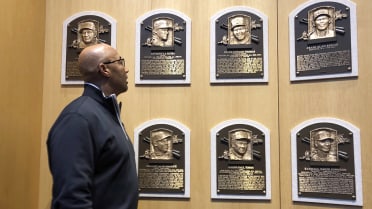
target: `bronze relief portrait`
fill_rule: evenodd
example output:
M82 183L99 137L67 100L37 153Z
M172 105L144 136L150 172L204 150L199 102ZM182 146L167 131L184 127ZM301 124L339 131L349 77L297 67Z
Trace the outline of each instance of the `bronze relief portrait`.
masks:
M228 42L230 45L245 44L250 44L251 42L251 17L247 15L234 15L229 17L229 23Z
M336 36L335 29L335 8L331 6L321 6L323 7L318 7L313 9L309 11L308 16L308 22L309 20L308 29L308 35L310 40L316 39L327 38L335 37Z
M310 146L311 152L311 161L315 161L338 162L338 140L337 131L330 128L320 128L318 129L312 130L310 133L310 138L311 142Z
M253 139L251 131L243 129L239 129L237 130L233 130L229 132L229 159L232 160L252 160L252 139Z

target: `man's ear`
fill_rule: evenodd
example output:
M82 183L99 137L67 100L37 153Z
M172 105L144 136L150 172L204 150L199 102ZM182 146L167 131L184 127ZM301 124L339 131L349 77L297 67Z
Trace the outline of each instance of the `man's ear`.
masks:
M109 68L107 67L108 66L102 63L100 63L99 66L99 72L105 77L109 77L111 76L111 72Z

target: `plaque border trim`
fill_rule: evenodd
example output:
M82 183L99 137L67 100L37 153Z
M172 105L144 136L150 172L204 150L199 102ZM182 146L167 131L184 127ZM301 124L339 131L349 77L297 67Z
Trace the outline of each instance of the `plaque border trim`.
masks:
M252 120L246 119L236 118L238 119L233 119L221 122L211 129L210 133L211 147L211 199L240 199L271 200L271 179L270 146L270 130L261 124ZM217 178L216 169L217 164L216 155L216 140L215 135L216 137L217 132L226 127L230 126L236 124L244 124L252 126L262 131L265 135L265 160L266 166L265 164L266 174L266 195L252 195L248 194L242 195L236 195L222 194L224 195L217 194L217 187L216 182Z
M191 69L190 65L191 61L190 53L191 45L191 20L188 16L178 11L171 9L157 9L148 12L141 16L137 18L136 23L136 28L135 51L135 84L190 84L191 80L190 78L191 76ZM186 40L187 38L186 45L186 68L185 79L179 80L180 79L174 80L167 79L165 80L161 79L141 80L140 77L140 68L141 36L141 25L142 21L151 16L155 15L160 13L167 13L175 15L180 17L186 21Z
M218 12L211 17L210 22L210 83L255 83L268 82L268 76L269 78L268 71L269 67L268 56L268 17L263 13L253 8L242 6L235 6L233 7L227 8ZM262 78L257 78L251 79L253 78L237 79L215 79L216 71L216 67L215 63L216 59L215 55L216 45L215 31L216 29L216 20L225 14L231 12L235 11L243 11L255 14L261 18L262 18L263 39L263 61L264 67L263 71L264 75Z
M335 204L344 205L363 206L362 185L362 177L360 147L360 130L352 124L345 121L339 119L333 118L323 117L325 118L316 118L305 121L295 127L291 131L291 152L292 174L292 200L295 201L305 202L322 203ZM317 123L330 123L339 125L345 127L353 132L354 159L355 171L355 185L356 197L355 201L347 200L339 200L320 198L299 197L298 194L297 162L298 157L297 156L297 132L304 128Z
M84 84L84 81L70 81L66 80L65 76L66 72L66 57L67 37L67 27L69 23L78 18L84 16L92 15L93 16L97 16L102 18L108 21L111 25L111 46L116 49L116 28L117 22L115 19L108 15L104 13L97 11L81 11L83 12L76 13L69 17L64 20L63 25L63 31L62 52L62 58L61 79L61 84L64 85L80 85Z
M344 0L328 0L327 2L341 3L348 6L350 10L350 20L351 54L351 72L345 73L340 73L329 75L302 76L296 76L296 72L295 43L296 39L294 29L295 24L294 21L296 15L304 8L312 5L318 3L323 3L326 1L320 0L313 0L300 5L289 14L289 31L290 53L290 81L312 80L321 79L339 78L346 77L358 77L358 59L357 36L357 28L356 11L356 7L355 3L350 1Z
M157 197L180 198L190 198L190 132L189 128L178 122L174 120L170 119L162 118L158 118L160 119L155 119L147 121L141 124L137 127L135 128L134 133L134 140L135 158L136 162L137 172L138 174L138 162L139 152L138 154L139 139L138 137L139 133L148 127L158 124L164 124L168 125L173 126L181 130L185 135L184 143L185 143L185 182L184 194L179 194L147 193L143 193L139 192L139 197Z

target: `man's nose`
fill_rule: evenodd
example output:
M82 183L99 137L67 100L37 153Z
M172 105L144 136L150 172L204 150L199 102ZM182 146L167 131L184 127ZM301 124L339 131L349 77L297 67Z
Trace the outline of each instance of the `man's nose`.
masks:
M124 66L124 69L125 73L129 73L129 68L126 66Z

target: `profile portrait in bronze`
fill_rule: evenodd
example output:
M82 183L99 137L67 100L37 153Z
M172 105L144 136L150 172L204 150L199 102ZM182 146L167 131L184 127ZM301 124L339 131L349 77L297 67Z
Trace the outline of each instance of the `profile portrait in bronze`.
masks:
M151 44L153 46L165 47L169 47L173 46L173 38L174 34L173 27L174 24L172 19L168 18L157 18L153 20Z
M156 129L151 131L150 134L150 159L168 160L173 159L173 153L172 155L173 147L173 132L167 129L159 128L161 129Z
M234 130L230 131L229 136L229 159L232 160L252 160L252 134L249 130L237 129L238 130Z
M338 157L337 153L338 153L337 131L330 128L321 128L313 130L310 133L310 137L311 161L337 162L338 161Z
M310 40L318 39L335 37L335 9L334 7L326 6L321 6L323 7L318 7L313 9L308 12L308 22L309 20L308 29L308 35Z
M236 15L229 17L229 26L228 24L229 30L228 37L229 43L230 45L245 44L250 44L251 42L251 26L250 28L251 22L250 17L246 15Z

